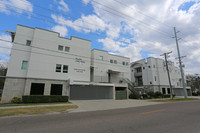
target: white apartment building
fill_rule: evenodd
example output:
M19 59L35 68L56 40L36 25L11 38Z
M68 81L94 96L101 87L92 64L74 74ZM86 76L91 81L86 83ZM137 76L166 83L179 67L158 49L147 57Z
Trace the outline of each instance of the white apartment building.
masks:
M59 33L38 28L32 28L21 25L17 25L16 31L10 31L13 43L10 60L8 66L8 70L4 87L1 102L5 103L9 102L14 96L21 97L24 95L65 95L69 96L71 100L98 99L115 99L118 92L122 92L120 96L128 93L127 88L128 84L119 82L119 78L126 78L130 79L129 73L130 67L129 68L130 59L125 57L108 54L108 52L99 50L93 50L91 53L91 41L75 37L71 37L70 39L64 38L59 36ZM109 62L113 59L113 63ZM121 87L123 88L116 88Z
M164 60L162 59L150 57L151 58L147 58L147 60L143 59L132 63L131 66L131 81L135 83L136 88L140 89L140 90L142 93L150 91L155 91L153 92L159 91L163 93L164 94L170 94L170 89L168 77L166 68L166 64ZM180 71L174 64L174 63L169 61L168 64L171 81L172 86L173 90L173 94L177 95L178 96L183 96L184 94L183 88L182 85L182 80ZM190 87L185 88L187 89L188 95L191 95L191 91Z

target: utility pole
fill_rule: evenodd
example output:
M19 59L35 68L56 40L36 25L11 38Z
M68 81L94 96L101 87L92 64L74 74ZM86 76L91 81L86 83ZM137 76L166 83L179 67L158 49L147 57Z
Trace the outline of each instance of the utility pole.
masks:
M168 77L170 88L170 99L173 99L172 87L171 82L170 76L169 72L168 63L167 57L170 57L168 56L171 52L172 53L172 51L167 53L162 54L161 56L165 55L164 56L166 64L167 74L168 72Z
M182 78L182 83L184 91L184 98L187 98L187 93L185 84L184 75L183 71L181 58L179 49L178 40L180 39L177 39L177 35L178 31L177 33L176 28L175 26L174 29L175 37L177 49L178 54L179 64L180 69Z

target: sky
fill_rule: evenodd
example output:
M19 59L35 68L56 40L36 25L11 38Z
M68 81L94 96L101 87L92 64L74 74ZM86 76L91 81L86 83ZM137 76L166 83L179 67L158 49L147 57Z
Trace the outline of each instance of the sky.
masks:
M151 57L162 58L161 54L172 51L169 58L172 62L179 62L174 58L178 57L174 35L174 27L176 27L180 50L181 56L187 56L183 59L184 69L186 74L200 74L200 0L139 0L60 0L0 0L0 62L8 62L10 53L11 43L3 41L1 40L6 40L10 41L11 39L6 30L10 30L15 31L17 24L19 24L35 28L36 27L59 32L60 36L68 38L74 36L86 39L91 40L92 44L91 48L94 49L94 48L104 50L114 54L130 57L132 63L133 62L145 58Z

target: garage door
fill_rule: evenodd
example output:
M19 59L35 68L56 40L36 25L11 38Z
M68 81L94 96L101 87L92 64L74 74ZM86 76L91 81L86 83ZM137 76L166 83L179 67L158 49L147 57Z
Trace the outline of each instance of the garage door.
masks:
M107 86L87 86L75 85L71 85L70 88L70 100L90 100L107 99L113 99L113 87Z

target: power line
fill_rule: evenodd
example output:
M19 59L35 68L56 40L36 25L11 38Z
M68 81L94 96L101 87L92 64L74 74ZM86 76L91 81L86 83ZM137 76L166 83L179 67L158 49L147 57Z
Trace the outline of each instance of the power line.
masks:
M163 25L167 26L167 27L172 28L172 26L169 25L162 22L150 16L143 13L143 12L141 12L140 10L136 9L139 14L142 14L143 16L145 16ZM118 0L112 0L120 4L121 5L125 6L125 7L128 7L128 8L133 9L133 8L132 8L128 5L123 3L124 3ZM135 10L135 9L134 9Z
M126 14L120 12L109 7L97 2L93 0L92 1L97 3L103 6L116 12L122 14L122 16L118 14L116 14L105 9L101 8L99 8L105 11L120 17L127 19L128 18L124 17L124 15L128 17L129 19L131 17L132 19L132 17ZM152 27L145 26L148 25L148 24L141 21L138 21L144 24L143 25L150 29L151 29L160 33L163 35L167 36L171 38L171 34L168 33L163 31L158 31L160 30L155 29L155 27L152 28ZM132 38L133 37L126 34L123 34L123 35L128 36ZM38 6L36 6L42 8L44 7ZM100 7L94 6L98 8ZM134 20L137 18L133 18ZM44 9L48 10L45 8L44 8ZM50 9L49 9L49 10L53 11ZM19 0L22 1L24 0ZM121 33L119 34L122 35ZM35 3L34 5L36 5ZM57 11L56 13L58 13ZM132 20L131 18L130 20ZM86 22L85 20L84 22ZM113 29L112 31L114 31Z
M80 20L79 18L68 15L61 12L58 12L58 11L47 8L37 5L34 3L34 7L35 6L42 9L50 11L57 14L63 14L61 15L65 16L76 19L76 21L83 21L88 24L93 25L97 27L106 28L100 25L94 24L84 20ZM132 38L132 36L125 34L120 33L120 35L122 35ZM112 31L117 32L115 30L109 29ZM26 4L27 2L23 0L19 0L25 2Z
M105 11L120 17L127 19L128 18L122 17L125 15L126 16L129 18L133 18L129 20L131 20L132 21L137 19L135 18L134 18L131 16L120 12L114 9L109 7L94 0L90 0L94 2L94 3L98 3L97 4L105 7L111 10L123 15L123 16L119 16L119 15L114 13L102 8L98 7L94 5L92 6L94 6ZM166 36L171 37L171 34L168 33L163 31L158 31L160 30L155 29L155 26L154 28L148 27L149 24L144 22L140 20L137 20L139 21L135 23L141 22L139 23L141 23L146 27L153 30L158 32ZM152 26L151 24L150 26Z

